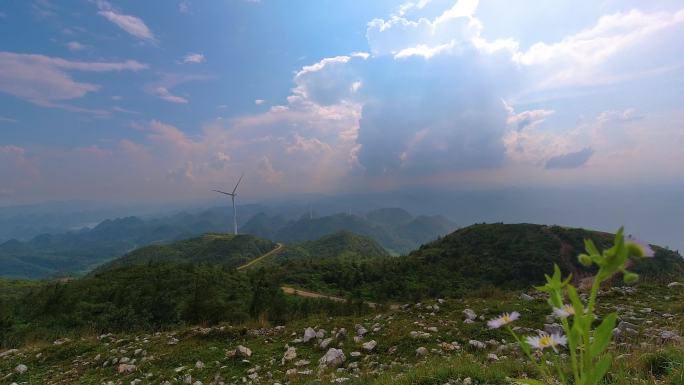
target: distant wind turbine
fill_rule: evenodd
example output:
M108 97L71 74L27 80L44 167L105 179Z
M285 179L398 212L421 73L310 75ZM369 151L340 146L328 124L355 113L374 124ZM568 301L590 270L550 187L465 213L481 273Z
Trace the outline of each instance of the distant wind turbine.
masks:
M234 234L237 235L238 233L237 215L236 212L235 199L237 195L236 191L244 175L244 172L240 177L232 192L226 192L218 190L212 190L212 191L231 196L232 203L234 216Z

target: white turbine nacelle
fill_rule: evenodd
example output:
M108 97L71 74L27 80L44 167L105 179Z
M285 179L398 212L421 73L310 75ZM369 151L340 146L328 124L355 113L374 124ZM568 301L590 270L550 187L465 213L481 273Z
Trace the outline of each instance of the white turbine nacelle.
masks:
M212 191L227 195L231 197L233 210L234 214L234 234L237 235L238 233L237 216L236 212L235 199L237 195L236 191L244 175L244 172L240 177L232 192L226 192L218 190L212 190Z

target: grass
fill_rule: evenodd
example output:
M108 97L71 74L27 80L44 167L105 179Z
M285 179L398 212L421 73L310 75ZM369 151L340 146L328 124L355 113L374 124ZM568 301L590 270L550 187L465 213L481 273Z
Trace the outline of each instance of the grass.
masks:
M501 331L487 329L483 320L470 324L463 323L463 309L469 308L488 319L504 311L519 310L523 316L516 326L541 329L548 307L542 298L527 302L519 298L519 292L488 291L486 295L447 300L434 315L425 306L437 304L431 300L419 307L413 306L408 311L385 309L363 316L330 317L315 315L303 320L293 321L278 332L264 321L243 325L222 325L212 328L184 327L156 333L124 333L100 340L94 335L83 335L66 344L36 343L21 348L19 354L0 359L0 377L2 383L51 384L100 384L109 381L126 385L136 378L143 380L141 384L159 384L168 379L173 384L181 384L187 374L207 385L218 375L228 383L242 383L249 370L258 366L261 383L317 384L330 383L337 378L350 378L344 384L409 385L430 385L455 384L469 376L473 384L512 384L512 379L527 375L535 378L536 373L514 348L498 351L495 346L479 351L467 345L470 339L511 343L511 338ZM652 385L684 385L684 346L676 343L662 344L648 335L650 329L678 331L684 321L681 305L684 301L684 289L666 289L661 285L643 285L633 294L610 293L601 297L603 313L617 307L627 321L633 312L641 320L640 334L612 346L615 359L609 377L603 385L647 384ZM318 375L317 362L326 351L312 344L296 344L298 358L311 361L302 369L311 369L314 373L287 378L286 371L294 366L279 364L287 345L308 326L326 329L329 335L334 328L346 327L350 337L331 345L343 349L347 357L343 373L329 368ZM378 343L376 350L353 359L349 353L363 349L351 339L356 324L363 324L370 332L365 340L375 339ZM109 360L114 357L136 359L137 370L131 374L118 374ZM226 358L226 351L235 349L239 344L249 347L254 353L248 362ZM409 337L410 331L425 330L431 327L438 328L429 339L414 339ZM445 352L440 344L454 341L461 345L460 349ZM29 371L21 376L13 372L19 363L29 366ZM427 357L417 357L415 351L421 345L430 351ZM486 356L494 351L500 360L491 362ZM645 306L653 309L652 313L640 313ZM204 368L195 368L196 361L204 362ZM674 314L672 319L661 317L663 313ZM173 337L179 340L175 345L167 344ZM135 354L136 349L143 349L147 354ZM371 331L376 322L381 328L377 331ZM349 367L358 364L358 372Z

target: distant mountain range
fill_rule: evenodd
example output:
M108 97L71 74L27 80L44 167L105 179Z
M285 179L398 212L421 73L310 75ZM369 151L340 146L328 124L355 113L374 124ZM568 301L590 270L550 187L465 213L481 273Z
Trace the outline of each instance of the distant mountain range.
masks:
M231 226L232 210L226 207L192 213L183 212L162 218L142 219L138 217L127 217L103 221L94 227L60 233L38 235L27 241L10 240L0 244L0 276L18 278L42 278L51 276L84 274L96 267L143 246L164 244L213 232L226 232ZM370 212L365 216L339 214L312 218L306 217L291 219L287 212L270 216L258 210L263 210L263 206L243 206L240 211L242 218L251 218L241 227L240 232L279 242L296 243L312 240L341 231L349 231L371 237L392 253L405 253L424 242L432 240L451 231L456 226L443 217L414 216L400 209L383 209Z
M367 236L375 240L392 254L405 254L423 244L449 233L457 228L456 224L441 216L414 216L401 208L384 208L368 212L365 216L341 214L319 217L303 216L297 220L288 221L281 216L269 216L260 212L241 227L241 232L288 243L296 243L320 238L326 235L341 231L348 231Z

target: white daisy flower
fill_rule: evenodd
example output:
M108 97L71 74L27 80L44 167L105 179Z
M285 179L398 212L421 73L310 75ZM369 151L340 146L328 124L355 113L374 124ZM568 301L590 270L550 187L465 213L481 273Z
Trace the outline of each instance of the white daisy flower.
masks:
M575 311L573 306L566 304L559 308L553 308L553 313L556 317L561 318L566 318L570 316L575 314Z
M557 346L559 345L566 346L567 340L566 336L555 333L553 334L549 334L544 332L540 332L539 336L529 336L525 339L529 345L537 349L542 350L549 347L553 349L556 352L558 352Z
M515 311L511 313L504 313L500 316L496 318L490 320L486 323L491 329L495 329L510 323L516 320L520 317L519 313Z

